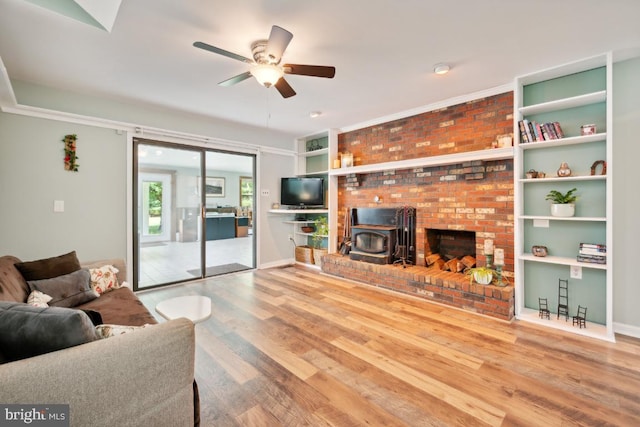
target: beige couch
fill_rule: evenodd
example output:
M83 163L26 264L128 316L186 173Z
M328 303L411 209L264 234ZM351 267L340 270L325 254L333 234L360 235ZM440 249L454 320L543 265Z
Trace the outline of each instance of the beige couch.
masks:
M5 404L69 404L71 426L192 426L198 423L198 400L194 379L195 337L193 323L186 319L176 319L132 332L16 361L0 364L0 403ZM119 288L81 306L100 312L105 323L136 325L157 322L129 288ZM13 264L20 261L16 257L4 256L0 258L0 300L26 302L28 286ZM107 260L89 264L94 267L107 263L114 264L120 269L119 277L123 279L127 275L122 260Z

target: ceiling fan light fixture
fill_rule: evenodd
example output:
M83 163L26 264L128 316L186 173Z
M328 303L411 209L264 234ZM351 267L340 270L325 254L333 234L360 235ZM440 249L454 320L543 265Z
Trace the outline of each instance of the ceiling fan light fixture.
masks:
M260 84L268 88L274 85L284 74L283 69L275 65L271 64L258 64L251 69L250 72L256 79Z
M450 66L446 64L442 63L441 63L434 65L434 73L439 75L443 75L448 73L450 70Z

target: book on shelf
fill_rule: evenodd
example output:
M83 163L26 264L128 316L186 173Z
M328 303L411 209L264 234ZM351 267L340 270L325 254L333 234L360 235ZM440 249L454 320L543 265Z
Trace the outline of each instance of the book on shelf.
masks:
M606 256L606 249L602 249L586 248L580 248L579 250L579 254L584 255L591 255Z
M579 250L578 255L586 258L593 257L597 259L602 258L606 258L607 249L606 251L606 245L602 244L588 243L579 243Z
M594 249L599 250L603 252L606 252L606 246L605 244L587 243L580 243L579 245L579 249Z
M521 119L518 123L520 133L520 137L521 143L525 143L532 142L528 140L528 138L525 129L524 121L522 120Z
M555 121L557 122L553 122L553 125L557 135L559 139L560 139L564 138L564 134L559 123L559 122Z
M579 254L577 257L577 261L581 262L597 264L606 264L606 256L592 255L583 255Z
M534 122L534 124L536 136L537 141L544 141L544 137L542 131L542 129L540 123Z
M555 127L552 123L548 122L549 123L545 123L544 126L547 130L548 136L549 134L549 139L552 140L558 139L557 133L556 132Z
M527 119L523 119L518 122L521 143L549 141L564 138L564 134L559 122L555 122L539 123L535 121L530 121Z
M524 120L524 125L527 138L529 142L535 142L534 136L533 138L534 133L532 133L533 128L529 120L525 119Z

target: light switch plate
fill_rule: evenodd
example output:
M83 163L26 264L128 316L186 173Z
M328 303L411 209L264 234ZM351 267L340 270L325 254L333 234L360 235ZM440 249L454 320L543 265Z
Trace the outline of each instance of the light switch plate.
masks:
M549 228L549 220L547 219L534 219L533 221L533 225L534 227L545 228Z
M54 204L53 209L54 212L64 212L64 201L62 200L54 200Z
M261 195L265 197L268 197L270 194L270 190L266 189L262 189L264 190L261 190Z

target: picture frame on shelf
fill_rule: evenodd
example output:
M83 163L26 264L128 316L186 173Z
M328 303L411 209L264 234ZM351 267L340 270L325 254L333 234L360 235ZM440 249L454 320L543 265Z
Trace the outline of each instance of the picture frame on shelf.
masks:
M206 177L205 188L205 194L207 198L212 197L225 197L225 177Z

